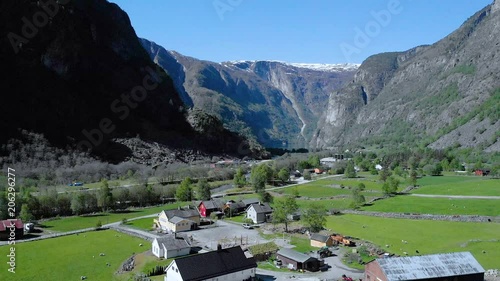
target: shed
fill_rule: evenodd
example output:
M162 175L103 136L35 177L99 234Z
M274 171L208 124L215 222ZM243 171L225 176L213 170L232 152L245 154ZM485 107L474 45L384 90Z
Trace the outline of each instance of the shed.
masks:
M284 266L292 269L297 270L301 269L311 271L318 271L320 266L320 262L317 258L313 257L307 255L288 248L281 248L277 253L277 259L281 260Z
M313 233L311 236L310 241L310 245L314 247L319 247L319 248L327 246L328 247L332 246L333 244L333 240L331 236L329 234L328 236L319 234L317 233Z
M485 271L470 252L458 252L451 253L428 255L408 257L380 258L373 261L365 265L365 280L374 281L418 280L433 281L443 281L447 280L462 281L473 281L484 280L484 275Z

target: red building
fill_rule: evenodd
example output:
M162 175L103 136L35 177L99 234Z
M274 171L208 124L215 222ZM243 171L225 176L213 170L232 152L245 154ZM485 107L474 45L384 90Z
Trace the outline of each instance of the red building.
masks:
M481 169L476 169L478 170L474 170L476 171L474 172L476 176L487 176L490 172L489 170Z
M218 199L211 199L213 200L201 201L198 205L198 210L200 214L201 217L210 217L210 214L214 212L218 212L218 214L222 214L222 209L225 204L224 202Z
M4 220L0 221L0 240L7 240L13 235L11 234L13 231L16 240L22 238L24 233L24 225L21 219L16 219L14 220Z

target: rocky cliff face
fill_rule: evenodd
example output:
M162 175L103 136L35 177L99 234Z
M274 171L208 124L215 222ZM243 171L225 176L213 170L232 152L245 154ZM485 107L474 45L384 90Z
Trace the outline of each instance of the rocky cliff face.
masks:
M200 108L223 119L224 126L234 131L243 132L254 137L265 146L278 147L285 145L289 147L302 147L307 145L315 129L320 115L326 108L326 103L329 93L340 87L351 78L358 65L318 65L290 64L272 61L248 61L215 63L187 57L173 51L168 51L154 43L143 39L143 46L150 54L152 59L167 71L173 79L176 87L185 103L196 108Z
M112 158L111 154L130 155L131 149L115 143L113 139L139 136L143 139L158 142L171 148L202 149L212 153L237 152L238 145L245 140L227 131L221 131L220 143L204 148L205 140L188 122L185 107L170 77L152 61L138 39L126 13L116 5L103 0L71 0L61 1L8 0L0 2L0 57L2 72L0 82L6 91L0 104L0 111L9 118L7 122L0 122L0 144L17 135L18 128L30 130L44 135L52 144L89 149L101 155Z
M381 54L369 58L361 65L352 82L330 96L327 112L320 120L317 131L311 145L317 147L337 146L342 144L359 142L378 143L391 142L395 144L403 142L414 143L418 140L429 139L433 148L442 148L457 144L465 147L478 146L486 150L498 151L498 132L500 125L498 118L499 105L498 100L500 81L500 17L498 0L493 4L480 11L466 21L458 30L431 46L421 46L406 52ZM459 138L453 136L458 134L468 136Z

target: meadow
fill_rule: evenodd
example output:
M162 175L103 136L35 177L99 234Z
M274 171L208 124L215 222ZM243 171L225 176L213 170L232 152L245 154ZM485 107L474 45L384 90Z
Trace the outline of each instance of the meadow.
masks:
M174 209L180 206L184 206L188 204L188 202L177 202L175 203L167 204L160 206L138 209L127 210L127 212L113 213L103 213L87 216L75 216L49 220L40 222L40 223L46 232L63 232L87 228L95 227L99 220L103 225L114 222L122 221L123 217L129 219L131 218L149 215L158 214L163 210ZM151 222L152 218L150 218Z
M367 206L363 206L360 210L369 211L403 213L433 214L454 215L473 215L496 216L500 216L500 200L484 199L464 199L432 198L400 195L394 197L374 202L373 205Z
M471 196L473 195L482 196L500 196L500 179L492 179L488 177L468 176L441 176L433 177L427 176L417 180L417 184L421 187L413 191L413 193L418 194L457 195Z
M500 224L492 223L473 223L438 221L422 220L394 219L355 215L341 215L337 216L328 216L326 228L334 232L359 238L373 243L382 247L389 252L402 255L406 252L410 255L417 255L416 250L421 254L429 254L465 251L470 251L485 269L500 268ZM401 241L408 241L407 245Z
M0 280L45 280L49 281L70 280L80 280L80 276L87 276L88 280L110 280L118 278L115 273L123 262L134 253L144 252L151 247L151 243L144 240L113 231L107 230L105 231L96 231L33 242L20 243L16 245L16 269L15 278L6 270L0 270ZM0 251L0 256L5 257L8 252L8 246L1 246ZM106 256L99 256L103 252ZM139 246L142 242L143 246Z

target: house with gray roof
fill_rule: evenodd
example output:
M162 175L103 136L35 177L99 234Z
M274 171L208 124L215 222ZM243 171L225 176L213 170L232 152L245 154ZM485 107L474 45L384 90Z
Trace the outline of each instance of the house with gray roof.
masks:
M443 281L447 280L468 281L483 281L485 271L482 267L470 252L456 252L454 253L436 254L430 255L398 257L382 258L377 259L365 265L365 280L370 281L391 281L408 280Z
M163 210L159 215L157 219L154 219L154 224L159 228L164 231L169 232L178 232L191 230L196 229L200 222L200 215L197 209L182 209L178 209L170 210Z
M320 266L320 261L316 258L296 251L292 249L286 248L282 248L277 252L276 257L277 259L282 261L282 265L290 269L297 270L301 269L311 271L318 271Z
M246 213L246 217L250 219L255 223L262 223L268 221L273 211L269 204L267 203L261 203L263 204L257 203L259 204L252 204L247 208Z
M184 256L189 254L191 250L191 246L189 242L186 237L175 234L167 235L160 238L155 238L152 243L152 253L159 258L171 258L180 256Z

